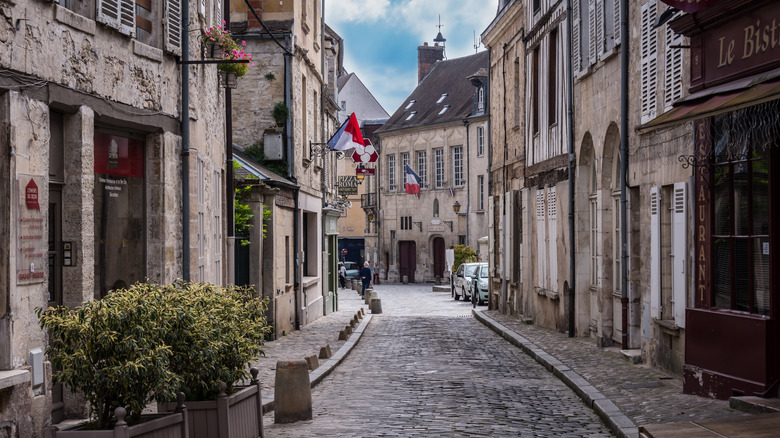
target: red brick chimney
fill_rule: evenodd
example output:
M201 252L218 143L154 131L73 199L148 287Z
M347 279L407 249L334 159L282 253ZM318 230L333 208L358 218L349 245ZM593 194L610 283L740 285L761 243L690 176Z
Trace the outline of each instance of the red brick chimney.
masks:
M430 47L426 41L423 46L418 46L418 85L428 73L436 62L443 59L444 55L444 48L437 43Z
M249 3L253 8L257 14L261 19L263 18L264 0L250 0ZM257 20L252 12L247 8L247 27L251 29L254 28L261 28L261 24Z

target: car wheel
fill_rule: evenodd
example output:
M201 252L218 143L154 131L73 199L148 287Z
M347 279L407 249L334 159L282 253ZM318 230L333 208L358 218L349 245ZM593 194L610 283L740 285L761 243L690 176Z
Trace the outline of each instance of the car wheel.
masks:
M463 301L467 301L465 288L463 288L461 289L462 295L461 297Z
M455 289L454 286L453 287L452 291L454 300L458 301L460 298Z

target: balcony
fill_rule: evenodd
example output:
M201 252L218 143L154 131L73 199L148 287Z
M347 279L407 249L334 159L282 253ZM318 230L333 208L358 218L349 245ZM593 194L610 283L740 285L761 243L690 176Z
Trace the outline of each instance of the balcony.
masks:
M365 209L369 208L373 208L377 207L377 193L371 193L367 194L361 194L361 208Z

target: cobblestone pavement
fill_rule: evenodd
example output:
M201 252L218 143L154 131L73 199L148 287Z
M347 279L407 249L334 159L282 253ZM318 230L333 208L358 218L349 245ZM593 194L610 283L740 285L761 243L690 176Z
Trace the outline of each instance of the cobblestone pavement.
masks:
M566 334L537 326L525 324L516 317L507 316L493 310L484 310L486 315L528 340L570 368L586 380L611 401L638 426L642 425L699 419L732 417L750 415L729 408L728 402L683 394L681 379L645 365L633 365L622 356L617 348L596 348L594 339L584 338L569 338Z
M275 369L277 361L292 360L302 360L307 356L318 355L322 346L329 344L334 354L346 341L338 341L339 331L344 329L362 305L368 311L363 301L355 291L348 289L339 289L339 310L319 319L297 331L281 336L277 340L266 343L264 349L266 354L253 364L259 371L258 377L261 383L263 399L273 399L273 389L275 377Z
M383 313L374 316L363 337L348 357L321 383L312 390L314 418L310 421L287 424L274 424L272 412L264 417L266 437L330 436L341 437L395 436L400 437L453 437L476 436L505 437L607 437L612 436L595 414L582 403L568 387L517 348L508 343L472 317L470 303L453 301L448 293L431 292L431 285L380 285L376 287L382 301Z

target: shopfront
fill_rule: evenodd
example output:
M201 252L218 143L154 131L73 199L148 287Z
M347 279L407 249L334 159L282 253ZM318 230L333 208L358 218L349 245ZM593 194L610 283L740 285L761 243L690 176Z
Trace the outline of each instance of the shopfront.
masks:
M685 121L694 121L694 145L686 164L694 165L694 295L688 303L686 314L687 325L684 373L684 392L723 400L733 395L775 396L780 375L780 323L780 284L780 259L774 255L780 250L780 135L780 3L769 1L720 0L715 6L683 16L672 23L673 30L690 38L691 94L673 110L651 123L657 126Z

